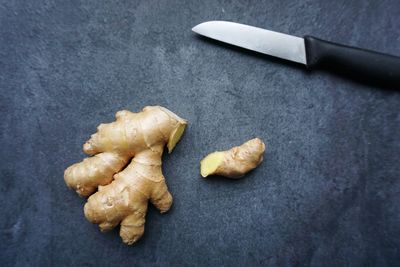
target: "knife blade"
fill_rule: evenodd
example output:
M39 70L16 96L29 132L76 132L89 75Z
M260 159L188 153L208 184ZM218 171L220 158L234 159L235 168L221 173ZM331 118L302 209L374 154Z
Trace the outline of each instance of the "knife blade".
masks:
M360 48L343 45L323 40L310 36L306 36L303 38L238 23L225 21L209 21L200 24L192 28L195 33L226 43L287 60L303 64L309 69L326 68L332 68L348 74L354 74L360 78L371 79L378 81L388 82L392 84L400 85L400 57L390 55Z

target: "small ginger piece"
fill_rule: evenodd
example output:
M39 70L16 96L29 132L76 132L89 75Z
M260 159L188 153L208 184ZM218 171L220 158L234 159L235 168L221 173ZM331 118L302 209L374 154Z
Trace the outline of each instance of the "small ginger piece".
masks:
M124 110L116 113L116 121L108 124L99 124L98 131L84 144L83 149L85 153L93 156L71 166L65 170L64 177L66 184L81 196L85 197L90 196L84 208L85 217L91 222L99 225L101 231L108 231L120 224L120 235L125 243L130 245L137 241L143 234L146 214L149 200L162 213L168 211L172 203L172 197L167 187L161 168L161 157L166 144L169 152L171 152L181 137L188 122L165 108L157 106L147 106L139 114Z
M201 174L204 178L210 175L219 175L224 176L230 178L239 178L245 175L246 173L255 168L262 162L265 149L265 145L259 138L255 138L246 142L240 146L234 147L226 151L217 151L210 154L205 157L201 162Z

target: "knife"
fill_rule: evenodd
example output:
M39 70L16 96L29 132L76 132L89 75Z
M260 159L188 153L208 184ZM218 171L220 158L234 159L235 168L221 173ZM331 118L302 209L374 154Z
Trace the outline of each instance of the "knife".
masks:
M312 36L306 36L303 38L246 25L227 21L208 21L195 26L192 30L199 34L219 41L251 50L272 56L303 64L309 69L325 68L337 70L348 75L354 75L358 78L372 80L376 82L383 82L391 84L400 85L400 57L390 55L355 47L348 46L319 39Z

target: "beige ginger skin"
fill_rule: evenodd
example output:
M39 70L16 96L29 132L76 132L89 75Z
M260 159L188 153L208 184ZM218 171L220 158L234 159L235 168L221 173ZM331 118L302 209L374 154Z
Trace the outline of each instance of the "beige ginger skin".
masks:
M166 144L170 153L181 138L187 124L185 120L165 108L158 106L147 106L139 114L124 110L116 113L116 121L108 124L99 124L97 132L84 144L83 149L86 154L92 156L67 168L64 174L65 183L81 196L86 197L90 196L85 204L84 211L86 218L93 223L98 224L101 231L108 231L120 224L120 235L124 243L130 245L140 239L144 232L145 217L149 200L162 213L168 211L172 204L172 197L167 187L161 168L161 157Z
M201 162L201 174L204 178L210 175L217 175L224 176L230 178L238 178L243 177L246 173L255 168L263 161L263 156L265 149L265 145L259 138L255 138L246 142L240 146L234 147L226 151L217 151L206 156Z

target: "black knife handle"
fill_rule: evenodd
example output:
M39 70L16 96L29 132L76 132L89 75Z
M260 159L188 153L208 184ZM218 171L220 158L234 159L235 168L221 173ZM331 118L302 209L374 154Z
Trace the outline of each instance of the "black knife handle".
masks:
M307 67L313 69L323 67L331 68L332 67L347 75L356 75L362 79L366 79L398 86L399 91L400 89L400 57L385 54L335 43L330 42L310 36L304 36L307 61Z

